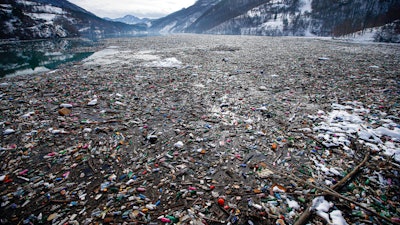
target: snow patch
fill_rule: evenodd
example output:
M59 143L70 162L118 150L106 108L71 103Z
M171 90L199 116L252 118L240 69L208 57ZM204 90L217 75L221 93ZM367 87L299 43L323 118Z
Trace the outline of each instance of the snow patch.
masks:
M311 6L312 0L302 0L302 4L301 2L302 6L300 8L301 13L304 14L306 12L311 12L312 10L312 4Z
M153 52L151 51L141 51L139 52L134 55L133 54L133 58L143 60L145 61L158 60L160 57L156 55L150 54Z
M321 197L316 197L312 202L311 210L315 210L324 212L328 212L331 207L332 207L332 203L329 202L324 199L324 196L319 196Z
M90 27L85 27L80 29L79 28L79 32L83 32L87 31L91 29Z
M375 38L376 33L380 30L381 27L377 27L373 28L370 28L363 31L360 31L350 34L339 37L338 39L344 40L348 40L356 42L362 42L360 43L367 42L373 42Z
M316 214L327 221L329 223L327 224L343 225L347 225L346 221L345 220L342 215L342 212L339 210L333 210L332 212L328 213L330 210L334 205L333 203L329 202L324 199L324 196L319 196L321 197L316 197L312 202L311 210L316 210Z
M262 16L261 15L260 9L259 11L256 7L255 9L252 9L247 12L247 16L251 18L258 17Z
M170 32L173 27L174 29L175 25L176 27L177 21L174 22L164 27L158 32L161 34L165 34Z
M134 53L131 51L121 51L119 46L111 46L107 48L97 52L87 58L83 61L84 65L99 65L122 64L128 64L126 63L134 64L138 65L138 59L143 62L138 66L151 67L167 67L180 68L183 63L174 57L166 58L163 59L159 56L154 54L153 51L141 51Z
M33 19L41 19L47 21L53 21L56 17L57 15L56 14L46 13L25 13L25 14Z
M387 156L394 156L395 161L400 162L400 125L392 121L389 114L384 118L375 117L370 115L370 110L363 107L361 103L357 102L348 102L346 105L332 104L333 111L327 114L325 113L318 113L318 116L310 116L309 118L316 120L323 120L312 129L319 134L317 136L326 147L341 146L346 149L351 145L350 139L354 139L359 142L369 147L374 151L380 151ZM370 126L370 123L377 123L373 121L378 119L381 126L374 128ZM384 115L383 113L379 113L377 114ZM321 167L321 170L326 169Z
M144 64L144 66L149 67L171 67L180 68L182 64L179 60L174 57L170 57L172 58L169 58L153 61L149 63Z
M67 13L65 12L64 12L62 8L57 7L48 5L38 5L33 7L33 10L37 12L45 12L55 14L59 14L59 15Z
M347 225L347 223L344 218L343 219L342 212L339 210L335 210L333 211L329 214L332 220L332 224L339 225Z
M294 209L296 210L300 209L300 206L297 201L293 200L291 200L287 199L287 203L289 207Z
M0 4L0 7L5 8L12 9L12 5L10 4Z
M29 6L35 5L39 4L38 3L30 1L20 0L16 0L17 3Z
M12 9L0 9L0 11L4 12L6 14L11 14L12 13Z

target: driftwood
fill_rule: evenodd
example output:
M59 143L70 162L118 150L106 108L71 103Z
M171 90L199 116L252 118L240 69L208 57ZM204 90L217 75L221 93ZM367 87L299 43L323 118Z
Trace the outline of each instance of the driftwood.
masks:
M343 187L343 185L347 183L364 165L368 160L370 155L370 152L368 151L363 160L360 164L356 166L353 170L337 183L331 187L331 189L336 190L338 190Z
M330 195L335 197L340 198L347 201L352 203L369 212L375 216L386 221L386 222L395 224L399 224L400 223L396 223L390 220L389 218L382 216L376 212L374 210L367 207L362 204L352 200L353 199L348 198L329 188L325 189L321 188L309 183L306 183L309 185L324 192L325 194Z
M303 180L294 175L289 175L288 177L307 184L308 185L321 191L325 194L328 195L342 199L352 203L369 212L375 216L390 223L394 223L389 218L382 216L373 210L349 198L342 195L334 190L338 190L352 178L368 160L370 155L369 151L365 156L362 162L357 166L347 175L339 182L330 188L322 188L310 183ZM311 205L308 206L308 207L295 223L295 225L304 225L308 220L311 214Z
M348 174L346 176L333 186L332 187L333 190L338 190L353 177L366 162L368 159L370 155L370 152L368 152L365 156L362 162L357 166ZM309 204L309 206L307 208L295 223L295 225L302 225L306 224L310 217L312 213L311 210L311 204Z

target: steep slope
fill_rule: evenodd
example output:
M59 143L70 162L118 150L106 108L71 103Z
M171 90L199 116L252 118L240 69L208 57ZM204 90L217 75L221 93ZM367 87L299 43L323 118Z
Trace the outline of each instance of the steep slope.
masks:
M115 35L132 34L146 29L142 26L133 26L121 23L112 22L104 20L85 10L65 0L0 0L0 39L36 39L62 37L75 37L80 36L91 37L103 37L109 35Z
M66 10L78 12L94 15L93 13L89 12L82 8L68 1L60 0L62 1L56 0L34 0L32 1L46 5L50 5L61 8Z
M354 0L338 0L334 1L328 0L222 0L211 6L202 8L208 8L199 16L197 11L195 17L186 9L177 12L165 18L159 19L157 29L164 31L200 33L225 34L258 35L270 35L321 36L338 36L351 33L373 27L383 26L396 20L400 19L400 0L384 0L376 1ZM179 15L179 21L185 21L185 27L171 22L171 17L176 19Z
M155 31L163 33L174 32L181 32L185 30L197 20L201 16L208 10L212 8L222 0L197 0L194 5L171 14L165 17L159 19L152 22L151 31Z
M224 22L242 14L266 1L264 0L223 0L208 10L186 29L186 31L191 32L203 33Z
M308 36L314 34L313 32L317 33L321 33L322 29L319 23L315 23L312 20L313 9L312 11L312 0L269 0L253 8L238 16L230 18L222 23L207 30L206 33L231 34L260 35L278 36L285 35Z
M367 1L363 0L343 0L332 3L328 1L318 0L313 0L312 5L313 13L311 18L315 21L321 21L322 30L330 30L334 36L346 34L368 28L379 26L390 23L400 18L400 0L394 0Z

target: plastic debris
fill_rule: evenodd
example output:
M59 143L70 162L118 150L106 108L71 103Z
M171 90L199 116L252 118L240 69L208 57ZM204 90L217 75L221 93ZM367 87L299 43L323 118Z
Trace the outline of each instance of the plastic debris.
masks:
M399 223L400 127L398 96L400 92L398 77L400 47L395 45L376 45L348 43L316 38L293 38L175 35L132 39L115 39L99 40L104 47L83 62L61 66L57 70L31 76L0 77L0 156L3 160L0 170L1 223L8 224L112 224L297 224L304 214L306 224L380 224ZM360 172L352 173L356 167Z

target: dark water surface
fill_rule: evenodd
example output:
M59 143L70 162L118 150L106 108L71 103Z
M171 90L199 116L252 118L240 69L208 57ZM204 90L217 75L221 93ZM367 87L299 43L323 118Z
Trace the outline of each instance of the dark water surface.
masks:
M62 64L70 62L74 62L82 60L88 57L94 53L93 48L96 44L96 42L86 39L59 39L55 40L45 40L27 41L9 42L0 44L0 77L22 75L27 75L51 70L55 69Z

